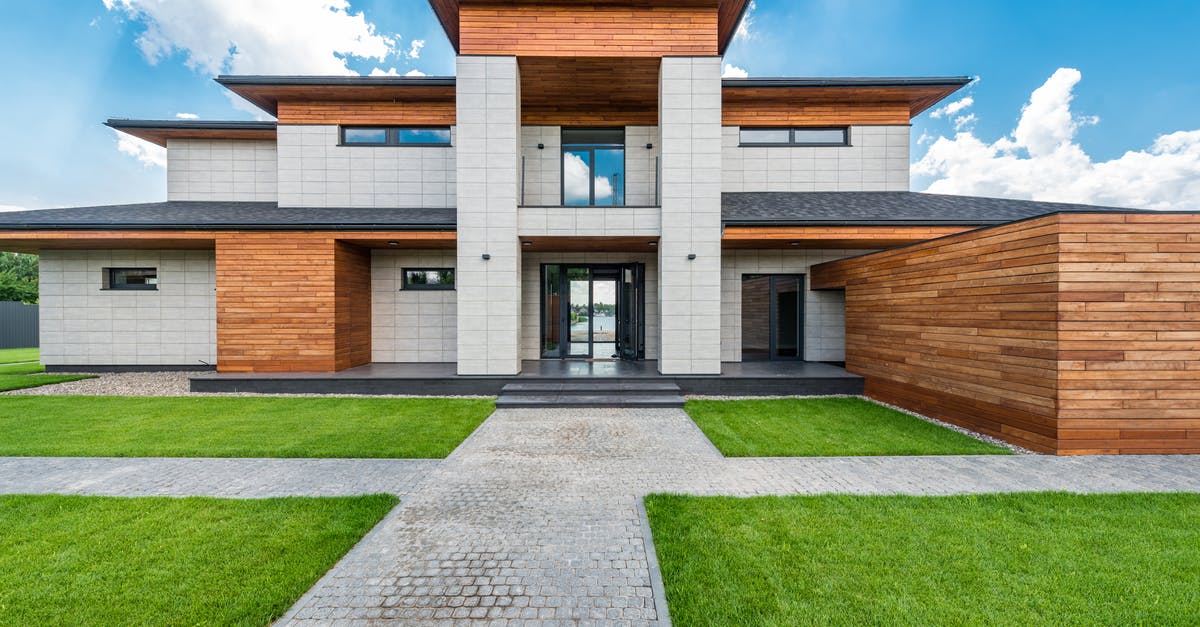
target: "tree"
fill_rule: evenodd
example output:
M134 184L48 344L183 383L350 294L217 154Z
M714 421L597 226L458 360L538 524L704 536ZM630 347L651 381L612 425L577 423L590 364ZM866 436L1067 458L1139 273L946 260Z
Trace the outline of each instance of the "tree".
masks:
M34 304L38 303L38 257L33 255L4 252L0 252L0 301L17 301Z

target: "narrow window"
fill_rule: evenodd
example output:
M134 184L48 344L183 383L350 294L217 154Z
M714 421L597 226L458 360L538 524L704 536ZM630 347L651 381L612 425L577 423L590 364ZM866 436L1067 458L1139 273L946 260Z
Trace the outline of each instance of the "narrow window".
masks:
M114 290L157 290L158 281L156 268L107 268L105 274L105 289Z
M341 144L347 146L451 146L451 132L450 127L341 127Z
M739 143L743 146L849 146L849 127L830 127L824 128L800 127L798 128L740 128L739 133Z
M404 278L403 289L408 290L453 290L455 286L455 270L451 268L438 268L430 269L403 269Z

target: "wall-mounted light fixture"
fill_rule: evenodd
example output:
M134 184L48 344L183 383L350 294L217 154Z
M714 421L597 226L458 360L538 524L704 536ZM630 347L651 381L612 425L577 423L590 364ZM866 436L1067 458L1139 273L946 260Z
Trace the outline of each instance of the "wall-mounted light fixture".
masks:
M687 257L688 260L695 260L697 256L696 255L695 253L689 253Z
M646 243L651 247L655 247L657 246L657 242L655 241L651 241Z
M491 259L491 255L488 253L483 253L482 255L482 259L486 261Z
M653 149L653 144L651 143L647 143L645 147L646 147L647 150L649 150Z
M540 150L544 150L545 148L545 147L544 143L539 143L536 147Z
M395 247L399 245L399 242L395 241L388 241L387 244L388 246Z
M532 246L532 242L528 241L524 241L523 240L522 245L526 247Z

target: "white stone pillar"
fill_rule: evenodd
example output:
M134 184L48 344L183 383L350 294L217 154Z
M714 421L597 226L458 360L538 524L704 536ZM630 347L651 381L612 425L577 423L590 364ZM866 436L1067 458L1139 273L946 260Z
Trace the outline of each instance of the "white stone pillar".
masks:
M721 59L717 57L667 57L662 60L660 79L661 179L661 241L659 246L661 337L659 369L662 374L720 374L721 222Z
M457 263L458 373L465 375L510 375L520 373L521 292L521 252L517 234L517 219L520 136L520 92L517 59L510 56L460 56L457 60Z

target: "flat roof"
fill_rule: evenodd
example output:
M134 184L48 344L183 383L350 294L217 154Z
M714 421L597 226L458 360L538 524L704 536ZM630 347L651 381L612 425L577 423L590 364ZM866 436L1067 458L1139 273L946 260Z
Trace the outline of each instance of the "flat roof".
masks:
M131 229L154 230L211 230L218 229L241 230L292 230L317 228L323 230L453 230L457 211L452 208L354 208L280 207L274 202L168 201L166 202L35 210L16 212L0 212L0 230L74 229L79 230L112 230Z
M190 120L141 120L117 118L111 118L104 123L106 126L164 147L169 139L246 139L273 140L276 136L276 123L272 121L212 121Z

